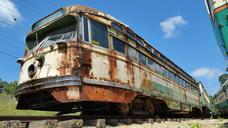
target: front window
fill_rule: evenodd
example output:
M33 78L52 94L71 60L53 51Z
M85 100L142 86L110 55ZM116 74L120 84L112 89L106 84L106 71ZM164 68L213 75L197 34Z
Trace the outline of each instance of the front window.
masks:
M42 47L47 47L58 42L63 41L67 41L73 39L75 36L75 27L77 26L73 25L71 26L69 26L65 28L53 32L48 36L41 42L43 44Z
M76 18L72 16L66 16L62 18L56 21L55 21L47 26L34 32L26 37L26 39L27 49L30 51L35 51L39 48L44 48L61 41L66 41L74 39L76 39Z

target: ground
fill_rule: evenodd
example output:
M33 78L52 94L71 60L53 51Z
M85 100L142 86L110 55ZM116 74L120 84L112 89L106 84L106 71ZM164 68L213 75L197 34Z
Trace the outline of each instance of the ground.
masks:
M141 124L143 125L138 124L126 125L122 124L115 128L228 128L228 125L225 125L223 124L228 123L228 119L206 119L202 120L194 119L196 120L183 121L179 122L167 121L159 123L152 123L154 124L147 123Z
M228 128L228 119L206 119L202 120L196 119L195 120L181 121L182 122L167 121L159 123L155 123L151 124L152 123L134 124L130 125L120 124L116 127L114 128ZM24 110L15 110L17 102L14 96L9 95L2 93L0 93L0 116L5 115L35 115L39 116L44 115L53 115L57 113L51 112L40 111ZM42 123L35 123L36 126L42 125ZM223 125L226 123L227 123L227 125ZM106 126L109 127L111 126Z

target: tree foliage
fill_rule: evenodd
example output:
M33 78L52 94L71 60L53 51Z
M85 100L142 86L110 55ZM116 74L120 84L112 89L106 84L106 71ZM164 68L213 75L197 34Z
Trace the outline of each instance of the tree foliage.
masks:
M16 91L16 88L18 83L19 82L15 81L9 83L5 81L4 82L1 78L0 80L0 93L3 92L5 93L14 95Z
M15 95L18 82L17 81L13 81L15 82L7 83L9 84L5 86L3 90L5 92L8 94L10 94Z
M219 81L221 84L222 85L228 78L228 74L224 74L220 76L219 77Z

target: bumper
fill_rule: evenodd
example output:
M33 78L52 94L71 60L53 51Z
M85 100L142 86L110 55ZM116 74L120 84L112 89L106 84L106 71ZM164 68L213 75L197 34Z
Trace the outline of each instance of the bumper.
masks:
M19 85L16 94L16 96L18 99L17 109L28 109L41 110L58 111L63 109L72 107L76 106L82 102L104 102L125 103L129 103L136 97L137 93L133 91L129 90L129 89L126 85L114 84L107 82L98 81L81 79L79 76L64 76L60 77L56 77L40 79L30 81Z
M16 92L16 96L26 93L31 93L51 88L56 88L68 86L80 86L81 84L81 78L78 76L59 76L57 77L43 78L35 80L32 80L22 84L19 84L19 85Z

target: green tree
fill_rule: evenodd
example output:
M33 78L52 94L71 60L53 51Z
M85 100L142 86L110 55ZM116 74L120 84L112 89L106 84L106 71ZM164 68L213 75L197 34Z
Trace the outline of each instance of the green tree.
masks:
M219 81L221 84L222 85L228 78L228 74L224 74L220 76L219 77Z
M218 114L218 112L215 102L215 98L214 100L213 96L209 96L210 100L210 106L212 114L213 117L216 118Z
M6 92L8 94L15 95L18 82L17 81L13 81L15 82L12 82L4 86L4 92Z

